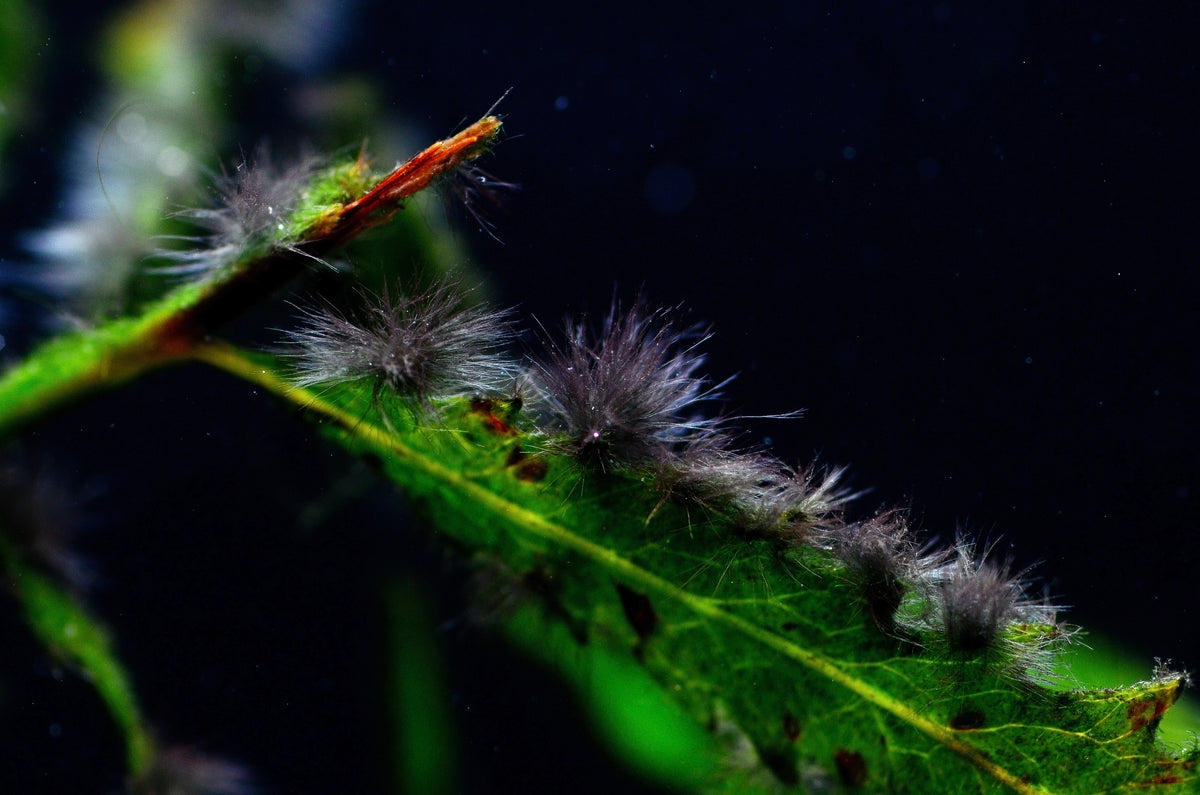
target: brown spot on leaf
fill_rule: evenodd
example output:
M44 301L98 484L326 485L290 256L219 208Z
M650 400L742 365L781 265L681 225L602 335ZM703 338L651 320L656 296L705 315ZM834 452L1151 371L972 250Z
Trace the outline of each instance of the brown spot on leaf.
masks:
M616 587L626 619L637 634L639 641L643 642L652 635L657 626L658 618L648 597L618 583Z
M497 402L491 399L476 397L471 401L471 408L473 412L480 415L485 427L490 431L499 435L512 435L517 432L513 427L499 417L496 412L498 408Z
M1179 691L1175 690L1169 693L1162 693L1141 698L1131 702L1127 709L1131 732L1149 726L1152 733L1157 727L1158 722L1166 711L1178 697Z
M835 765L840 779L845 786L852 787L860 787L865 783L867 776L867 762L861 753L844 749L837 749L834 754Z
M548 465L544 458L533 457L529 457L523 459L517 466L515 470L515 476L522 481L531 482L539 482L545 478L548 471Z
M985 715L982 711L976 710L964 710L951 718L949 724L951 728L957 731L967 731L979 729L985 724Z
M785 712L783 716L783 727L785 735L790 742L795 742L799 739L801 732L801 727L796 717L791 712Z
M492 432L498 435L511 435L517 433L514 428L505 423L493 414L489 414L484 417L485 427Z

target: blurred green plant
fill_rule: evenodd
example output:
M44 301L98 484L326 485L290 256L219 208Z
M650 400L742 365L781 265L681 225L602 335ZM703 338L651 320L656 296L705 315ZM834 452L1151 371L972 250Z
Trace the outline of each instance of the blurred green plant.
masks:
M24 127L30 126L30 117L35 107L34 97L37 80L34 55L41 28L39 21L29 5L23 0L12 0L0 8L0 157L3 157L10 138ZM3 171L0 171L0 196L9 188Z

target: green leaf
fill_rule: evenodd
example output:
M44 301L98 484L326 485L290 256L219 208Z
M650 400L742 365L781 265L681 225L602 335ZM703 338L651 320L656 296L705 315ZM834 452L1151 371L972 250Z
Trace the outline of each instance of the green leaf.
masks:
M41 20L25 0L6 0L0 11L0 154L4 150L12 134L29 126L37 87L37 79L40 65L35 57L35 43L42 29ZM0 195L9 187L6 175L0 174Z
M301 405L333 441L377 464L426 516L434 530L480 563L485 590L497 604L525 601L562 629L578 649L597 650L641 667L696 725L706 728L722 747L706 786L713 789L845 788L866 792L1105 792L1153 786L1171 792L1200 792L1195 769L1198 752L1170 753L1155 739L1159 720L1184 689L1184 676L1160 672L1150 680L1120 689L1064 690L1016 676L1009 661L994 654L975 659L940 651L930 637L904 642L881 632L846 580L845 571L827 551L743 535L722 513L664 498L652 473L586 471L569 458L542 452L548 446L517 405L493 400L458 400L441 405L438 415L383 394L363 380L312 392L290 386L278 361L213 345L197 351L200 357ZM1012 627L1008 642L1038 644L1055 627Z
M15 594L21 603L28 624L54 659L73 668L91 682L124 735L128 769L135 776L144 771L152 759L154 746L150 731L142 716L130 678L114 652L113 644L106 630L70 592L39 571L19 554L15 548L0 536L0 561Z
M453 790L452 730L442 705L448 698L440 675L435 637L436 633L424 594L411 583L393 583L384 595L388 613L390 672L389 689L397 724L393 728L395 736L390 756L395 769L396 791L431 793L449 792Z

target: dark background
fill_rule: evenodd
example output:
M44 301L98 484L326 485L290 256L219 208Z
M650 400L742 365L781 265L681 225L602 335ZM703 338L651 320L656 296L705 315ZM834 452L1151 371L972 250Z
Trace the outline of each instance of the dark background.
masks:
M303 68L260 73L237 87L241 136L286 139L296 87L318 74L365 73L381 85L390 110L422 123L430 141L481 115L503 91L508 137L485 166L523 189L492 216L501 244L465 224L461 230L501 304L515 304L551 325L568 312L606 310L613 293L684 304L718 332L708 348L714 378L740 373L726 391L734 409L754 415L806 408L802 421L753 421L750 435L788 461L852 465L852 486L874 488L855 511L906 504L929 534L949 539L960 529L991 539L1071 608L1070 620L1115 637L1150 667L1155 656L1194 666L1200 659L1195 606L1197 459L1197 166L1200 8L1193 3L878 3L719 8L535 5L346 4L324 36L325 49ZM254 398L246 387L185 369L75 410L40 433L49 457L76 487L103 481L91 504L103 518L83 541L105 579L95 603L131 644L127 657L146 693L147 710L185 739L200 739L249 763L277 791L332 791L340 786L328 762L370 753L346 727L360 724L376 650L346 615L370 615L371 560L393 554L434 575L440 620L455 624L459 574L414 530L381 538L373 517L395 515L397 499L379 487L335 511L339 532L292 537L276 511L290 496L319 492L330 471L353 470L317 439L296 439L286 410ZM453 630L445 634L463 756L495 766L464 773L464 790L515 791L575 780L611 788L602 759L580 752L582 724L568 715L532 727L520 718L564 699L495 643ZM59 59L42 79L51 103L36 134L19 140L4 209L12 229L32 227L54 204L55 151L88 102L89 17L51 17ZM294 746L288 767L254 721L265 714ZM222 668L231 655L251 661L243 671ZM198 634L188 616L218 623ZM270 594L247 612L250 594Z

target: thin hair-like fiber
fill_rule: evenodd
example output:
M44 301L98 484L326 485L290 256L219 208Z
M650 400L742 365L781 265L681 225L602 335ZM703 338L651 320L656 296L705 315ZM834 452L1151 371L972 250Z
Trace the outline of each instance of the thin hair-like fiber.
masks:
M281 226L296 208L305 186L325 161L315 156L305 156L289 167L281 168L273 164L268 147L263 143L248 159L244 154L231 173L226 167L212 177L215 201L212 207L179 210L174 216L193 222L205 235L165 237L199 245L180 250L160 251L160 256L170 264L155 266L156 273L194 279L232 264L247 252L267 243L278 236Z
M991 544L981 553L977 552L974 543L960 536L941 571L932 575L937 578L935 608L930 618L930 626L945 649L954 655L968 658L999 659L1003 668L1013 677L1027 681L1048 681L1054 679L1052 651L1070 640L1076 628L1058 622L1058 613L1062 608L1045 596L1038 600L1029 596L1028 568L1013 574L1011 558L997 561L990 557ZM1018 639L1013 636L1013 631L1031 627L1044 629L1032 636L1026 632Z
M294 360L294 383L302 387L334 384L363 379L376 379L376 392L385 387L428 408L432 399L468 395L490 395L510 392L519 367L503 353L513 335L512 312L467 304L457 281L441 281L410 295L394 295L386 285L379 296L362 291L363 306L357 314L347 315L329 305L302 308L302 325L285 333L285 353Z
M697 404L718 398L724 383L713 385L695 372L706 359L696 348L711 335L702 327L677 328L668 309L651 310L640 298L624 313L615 301L597 333L589 329L585 322L568 322L562 345L549 343L550 351L537 361L530 378L552 414L560 441L554 445L577 456L583 462L602 470L638 463L651 463L669 457L678 446L716 433L720 421L700 416Z

